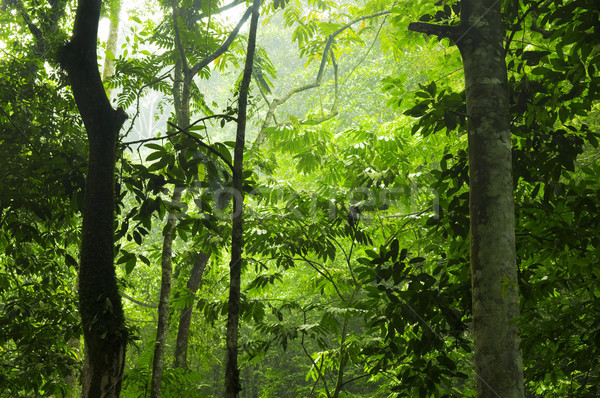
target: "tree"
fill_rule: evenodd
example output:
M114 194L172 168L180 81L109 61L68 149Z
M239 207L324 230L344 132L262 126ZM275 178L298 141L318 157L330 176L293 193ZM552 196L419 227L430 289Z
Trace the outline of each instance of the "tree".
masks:
M594 2L577 0L506 1L488 11L482 1L340 3L327 0L284 0L265 3L245 113L240 106L244 59L248 63L246 35L238 35L213 18L217 12L246 2L234 0L226 4L183 0L128 12L122 55L115 59L115 73L103 85L114 90L119 106L133 108L130 131L144 135L118 144L116 183L115 264L131 346L124 365L122 397L154 396L223 396L225 364L220 360L231 346L226 381L238 396L442 396L511 395L500 379L483 374L499 361L481 349L487 338L481 316L482 282L492 269L516 267L518 277L495 278L484 299L508 300L519 286L521 317L506 315L496 331L510 323L520 327L526 396L594 397L598 395L600 320L598 249L600 245L598 140L600 87L597 33L599 10ZM86 104L79 92L75 105L66 75L52 61L67 39L60 30L73 15L62 1L5 0L0 8L0 151L6 163L0 172L0 392L0 396L65 396L82 364L70 341L79 342L81 327L76 309L75 284L85 169L85 127L76 105ZM501 248L488 233L491 223L510 225L510 196L515 206L516 263L480 263L491 241L498 258L512 258L509 238ZM247 112L246 143L258 137L245 151L229 122ZM500 214L489 210L490 189L505 199ZM231 178L235 162L239 197L232 207ZM292 63L287 42L297 42L302 59ZM149 88L155 108L150 112L142 96ZM411 28L438 36L431 38L406 30L410 22L418 20ZM158 6L165 18L147 17ZM232 223L241 205L244 218ZM442 38L451 38L457 46L444 45ZM90 161L90 177L100 174Z
M519 315L519 299L516 263L511 140L509 127L508 88L503 43L504 33L501 24L500 3L482 0L462 0L461 5L461 23L456 26L443 26L421 23L409 24L409 30L450 38L459 48L464 62L469 146L471 245L470 255L471 261L473 308L473 329L478 397L524 397L522 360L519 345L520 339L516 320Z
M178 326L177 338L176 338L174 367L187 369L187 354L190 328L192 319L193 306L193 302L181 309ZM183 294L188 294L194 297L202 280L203 275L210 257L210 253L199 252L195 261L186 285L187 290Z
M116 145L119 132L127 116L123 110L112 108L104 90L97 63L97 33L101 7L101 0L81 0L78 4L72 37L60 53L60 62L68 73L75 99L86 129L89 146L89 158L85 189L79 275L79 303L83 329L85 348L82 397L119 397L124 364L127 337L122 306L116 279L114 263L114 234L115 190L114 177Z
M243 221L244 189L243 164L244 158L248 96L253 67L256 44L256 36L260 11L261 0L254 0L252 7L252 12L246 59L243 76L239 88L237 125L233 167L233 205L231 247L230 276L229 298L227 322L225 372L225 397L230 398L238 397L241 390L239 379L238 356L238 337L240 306L241 277L243 248Z
M182 18L176 2L172 0L171 5L175 43L176 59L173 89L172 89L177 125L170 124L181 132L190 127L191 108L190 103L192 99L191 93L194 86L193 80L196 75L210 63L226 51L237 35L241 27L249 16L249 10L244 14L225 42L213 52L190 67L180 29L180 18L186 22L185 28L194 28L195 18L200 19L203 14L189 18ZM163 243L161 261L161 289L158 313L157 335L155 343L151 389L151 397L160 397L161 391L162 376L164 367L164 356L170 304L171 297L173 244L178 215L174 212L169 212ZM193 268L191 278L192 286L197 287L208 258L204 253L199 253L198 267ZM180 330L182 334L178 335L178 358L185 358L187 342L179 339L188 339L185 331L189 326L184 324ZM180 204L184 189L180 186L176 186L170 201L176 206ZM184 322L188 320L187 315L181 317Z

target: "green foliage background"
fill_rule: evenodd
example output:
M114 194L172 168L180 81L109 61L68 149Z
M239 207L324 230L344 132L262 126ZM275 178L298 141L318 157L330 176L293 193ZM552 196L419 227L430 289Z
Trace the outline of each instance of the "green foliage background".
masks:
M243 397L300 397L475 396L472 361L466 113L460 53L450 42L407 32L407 23L419 20L442 24L457 24L460 3L419 1L399 3L382 0L343 3L319 0L265 2L252 90L250 137L246 159L245 257L241 332ZM141 397L148 395L156 325L162 239L166 212L178 213L174 255L175 272L163 396L222 396L230 209L231 161L237 88L245 55L245 35L243 30L230 49L198 74L192 90L192 126L183 134L173 127L172 70L176 57L170 4L149 2L145 7L123 11L120 47L115 55L116 73L104 83L115 91L112 100L131 115L119 145L117 263L126 316L133 337L129 346L122 396ZM527 394L532 397L595 397L599 394L600 300L600 248L599 77L599 11L593 0L508 1L503 1L510 97L516 210L522 344ZM81 203L87 151L83 127L56 56L72 24L71 2L3 1L0 13L0 182L0 397L67 396L77 391L82 359L76 288ZM192 65L216 50L231 32L231 23L216 15L224 3L183 1L182 38ZM179 313L191 303L194 313L188 350L188 370L171 367ZM212 253L197 294L185 288L197 252ZM182 203L169 202L174 185L186 189ZM106 3L107 16L115 5Z

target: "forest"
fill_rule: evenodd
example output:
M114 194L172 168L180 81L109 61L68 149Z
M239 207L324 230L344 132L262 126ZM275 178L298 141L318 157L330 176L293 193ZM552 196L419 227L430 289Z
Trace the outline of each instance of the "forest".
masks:
M283 0L0 0L0 264L0 397L224 397L228 398L455 397L600 397L600 7L597 0Z

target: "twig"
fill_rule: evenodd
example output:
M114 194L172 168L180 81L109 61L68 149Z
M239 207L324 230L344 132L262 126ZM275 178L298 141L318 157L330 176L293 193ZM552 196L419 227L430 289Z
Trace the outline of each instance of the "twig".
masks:
M250 15L252 11L252 7L249 7L243 15L241 19L222 45L213 53L192 67L189 71L185 68L186 74L189 73L194 76L202 69L221 55L227 50L239 32L239 31Z
M150 138L137 140L133 141L125 142L120 143L121 146L128 146L130 145L144 143L148 142L157 141L169 138L176 135L180 134L180 132L175 132L177 133L166 134L168 135L158 137L154 137Z
M230 3L222 7L215 11L212 15L220 14L220 13L235 7L244 3L245 3L245 0L235 0ZM206 14L202 13L199 15L199 19L204 19L202 18L208 17L207 16ZM211 14L207 15L211 17Z

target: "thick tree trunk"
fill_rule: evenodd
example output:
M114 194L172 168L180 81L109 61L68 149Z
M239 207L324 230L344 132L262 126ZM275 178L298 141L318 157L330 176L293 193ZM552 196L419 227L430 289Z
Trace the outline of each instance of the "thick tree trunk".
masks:
M60 55L60 62L68 73L75 99L86 129L89 143L89 159L83 208L82 243L80 255L79 296L85 347L85 355L82 392L82 397L119 397L124 361L127 335L121 301L117 286L114 264L114 175L116 143L119 131L126 118L124 111L112 109L104 90L98 69L96 53L97 33L101 0L81 0L78 4L73 34L70 42L65 46Z
M245 136L247 112L246 113L249 86L251 79L256 40L256 35L261 0L254 0L248 42L247 54L244 71L239 93L238 106L238 120L235 149L234 147L233 194L232 244L230 267L230 282L226 342L225 380L225 398L238 398L241 387L237 360L238 352L238 337L241 283L241 271L243 248L243 203L244 199L243 184L243 158L245 146Z
M464 62L469 144L471 251L472 288L473 306L473 328L478 397L524 397L522 365L519 332L516 320L519 316L519 295L517 281L513 187L507 75L503 47L503 30L501 26L500 3L480 0L463 2L462 19L471 29L460 48Z
M187 369L187 354L190 328L193 310L193 303L182 309L179 321L177 337L176 342L174 368L180 368ZM208 262L212 253L199 252L187 283L187 288L192 295L195 295L198 289Z
M411 24L409 29L451 38L460 49L464 65L468 124L470 191L471 255L473 311L473 329L478 397L520 398L524 396L523 377L519 333L516 321L519 315L514 226L514 212L511 143L509 123L507 75L503 47L504 32L501 23L500 3L492 0L461 0L461 25L457 27L442 27L419 23Z

